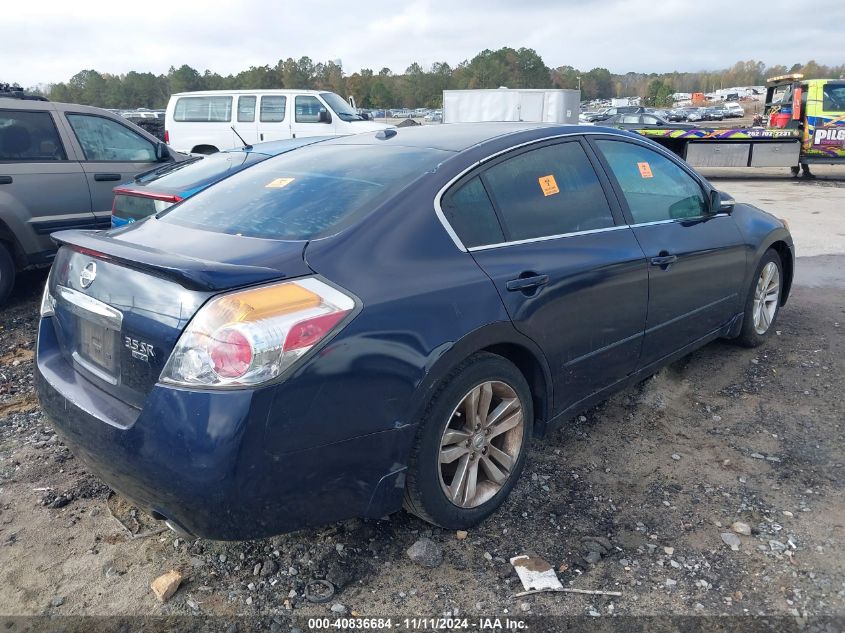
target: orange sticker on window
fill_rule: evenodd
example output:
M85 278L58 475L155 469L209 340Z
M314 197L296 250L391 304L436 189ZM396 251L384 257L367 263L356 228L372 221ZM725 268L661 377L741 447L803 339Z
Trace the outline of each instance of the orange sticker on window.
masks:
M548 196L553 195L559 193L559 189L555 179L553 175L549 175L538 178L539 183L544 196Z
M637 164L642 178L653 178L653 174L651 170L650 166L648 162L639 162Z
M288 185L296 179L288 177L286 178L277 178L269 182L265 187L268 188L280 188L284 187Z

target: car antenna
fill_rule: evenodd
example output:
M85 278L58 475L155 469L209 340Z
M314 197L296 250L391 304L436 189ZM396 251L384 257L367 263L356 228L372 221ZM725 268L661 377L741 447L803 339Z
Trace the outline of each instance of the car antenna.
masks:
M243 148L248 150L252 149L252 145L247 143L243 138L237 131L235 127L232 125L230 127L235 134L240 140L243 144Z

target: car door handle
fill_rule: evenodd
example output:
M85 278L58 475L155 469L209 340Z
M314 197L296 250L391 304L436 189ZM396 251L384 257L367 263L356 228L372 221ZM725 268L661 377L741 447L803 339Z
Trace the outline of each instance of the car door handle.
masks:
M94 174L94 181L118 181L122 179L121 174L117 173L98 173Z
M524 291L539 288L549 283L549 275L530 275L507 281L506 285L507 291Z
M0 176L0 185L5 184L12 184L13 180L14 179L10 176Z
M651 265L663 267L668 266L676 262L678 258L676 255L664 254L651 258L650 261Z

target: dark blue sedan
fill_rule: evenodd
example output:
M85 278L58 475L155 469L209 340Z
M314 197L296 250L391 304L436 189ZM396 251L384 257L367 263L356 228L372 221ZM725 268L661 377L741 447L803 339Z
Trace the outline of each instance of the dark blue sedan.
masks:
M219 152L206 156L194 156L182 162L168 164L140 174L131 182L115 187L110 227L115 228L127 225L150 216L192 196L222 179L274 156L333 137L307 137L267 142Z
M213 539L253 538L350 517L379 517L402 508L446 529L467 528L487 517L504 501L523 469L530 444L577 413L714 339L730 338L750 347L765 342L789 293L794 268L793 241L782 220L718 192L680 159L637 135L613 129L520 123L486 123L417 127L333 139L264 161L143 222L107 233L72 231L53 236L61 244L43 297L37 347L37 391L44 409L78 457L119 492L178 530Z

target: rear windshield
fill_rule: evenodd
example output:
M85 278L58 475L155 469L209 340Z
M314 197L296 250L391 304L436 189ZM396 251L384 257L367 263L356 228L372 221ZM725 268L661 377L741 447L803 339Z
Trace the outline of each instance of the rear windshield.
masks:
M319 144L276 157L226 179L160 215L161 221L222 233L280 240L310 240L331 235L361 218L422 174L433 169L452 153L442 150L380 145L327 145Z
M266 159L266 155L250 152L221 152L210 155L183 168L169 172L154 181L157 186L165 187L171 190L185 190L205 185L223 178L229 172L235 172Z

